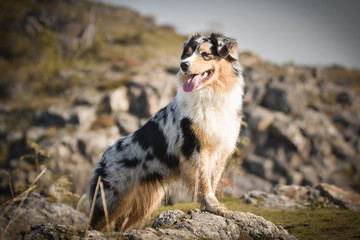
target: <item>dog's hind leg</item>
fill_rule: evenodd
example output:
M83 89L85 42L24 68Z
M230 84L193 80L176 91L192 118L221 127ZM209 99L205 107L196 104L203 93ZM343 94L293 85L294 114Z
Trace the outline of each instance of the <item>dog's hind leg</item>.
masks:
M158 181L155 182L149 182L141 183L139 186L135 187L131 193L124 198L127 198L122 201L124 204L119 205L119 207L116 211L116 231L124 231L132 227L136 224L144 220L149 217L152 212L158 207L166 192L166 188Z
M132 227L137 223L147 218L156 208L161 202L166 192L166 187L159 181L143 182L137 186L129 193L125 196L119 201L117 206L108 208L109 214L109 222L116 220L116 231L124 231ZM106 225L106 221L103 206L99 206L98 204L95 204L93 215L90 224L93 229L99 230L103 230Z

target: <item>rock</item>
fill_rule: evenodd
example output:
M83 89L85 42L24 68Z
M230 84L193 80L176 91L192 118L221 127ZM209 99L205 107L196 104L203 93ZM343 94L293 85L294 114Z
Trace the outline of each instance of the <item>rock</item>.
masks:
M124 135L124 136L134 132L140 127L140 124L139 119L135 116L129 113L125 112L121 112L119 113L114 113L114 118L117 126L118 126L120 134Z
M166 225L174 224L180 217L184 216L184 212L179 210L168 210L170 211L165 211L159 214L155 220L152 226L154 228L160 227Z
M324 196L328 197L333 203L344 207L351 210L360 211L360 195L358 194L353 193L345 191L342 189L334 185L331 185L323 183L316 187L321 191L321 192Z
M275 113L275 119L272 125L275 131L275 133L278 133L281 137L285 139L289 142L294 146L295 146L298 152L302 157L306 158L309 156L310 148L310 144L308 140L306 139L302 133L300 126L295 122L294 122L292 118L280 112L276 112L278 113Z
M32 240L55 239L76 239L97 240L122 239L120 233L111 233L111 236L95 230L86 231L84 230L75 230L72 226L64 225L49 223L44 224L38 225L31 228L31 231L25 234L24 240Z
M274 110L283 112L287 114L291 113L292 110L290 105L288 103L287 96L287 92L282 89L278 88L268 88L266 92L264 97L261 103L261 105L267 108Z
M254 190L244 194L240 198L244 199L244 202L250 204L254 204L267 207L285 210L291 209L306 208L310 208L313 202L317 200L320 196L320 191L309 187L295 186L290 186L278 185L270 191L258 190ZM327 201L328 206L329 205L330 201Z
M262 132L268 129L269 126L274 123L275 117L274 113L267 109L260 106L254 106L249 116L249 127L254 131Z
M1 240L11 240L13 239L10 234L1 227L0 228L0 234L2 234L1 238L3 239Z
M78 125L79 130L88 130L94 120L95 120L96 116L96 111L95 107L89 106L83 106L79 105L81 106L75 106L70 109L69 110L70 118L69 116L68 122L73 124Z
M59 203L48 203L45 198L36 193L31 192L22 203L23 197L20 198L4 208L0 209L0 227L7 230L8 233L13 237L28 231L34 226L50 222L54 224L67 224L75 227L76 228L85 228L89 219L84 214L77 211L70 206Z
M201 238L206 239L258 239L262 238L267 239L297 239L290 235L281 227L277 226L263 218L250 213L236 212L231 212L228 218L223 217L198 210L190 210L187 214L183 214L180 216L181 211L176 210L175 214L177 215L176 220L168 216L169 222L163 221L164 225L160 225L159 228L142 230L138 231L132 230L125 232L123 236L136 239L197 239ZM166 216L173 215L173 211L168 211L160 216L162 219Z
M60 114L54 113L47 111L46 111L39 114L38 115L35 120L34 125L37 126L46 127L50 127L52 126L61 128L65 126L66 124L66 119L62 116Z
M254 174L248 173L235 173L231 170L230 170L226 172L232 184L232 186L225 186L222 190L225 196L231 196L238 197L247 192L252 190L259 189L265 190L268 191L272 188L272 184L268 181Z
M66 110L64 106L55 105L51 106L48 110L38 113L35 119L34 125L38 127L48 128L51 127L64 128L68 124L77 125L81 130L85 130L89 128L91 124L94 120L96 111L95 107L83 104L84 105L75 105Z
M250 204L256 204L262 206L285 210L292 209L304 208L327 207L344 208L355 211L360 211L360 195L346 191L336 186L322 183L314 187L290 185L278 185L269 191L257 190L250 191L239 197L245 200L243 202Z
M339 92L336 97L338 103L339 102L340 104L347 105L351 104L352 100L352 99L349 93L347 92Z
M148 118L154 114L169 103L175 95L176 91L176 77L169 73L164 72L164 69L154 68L148 71L147 73L136 76L131 84L129 84L128 89L130 105L130 112L141 118Z
M299 171L301 172L304 177L302 184L305 185L312 186L316 186L318 183L319 185L319 177L317 174L316 169L314 169L314 167L306 165L304 165L299 167Z
M230 216L227 218L198 210L191 210L186 214L178 210L162 212L158 218L164 219L160 221L155 220L155 222L162 223L155 228L146 228L142 230L131 229L123 233L110 233L110 235L92 230L90 231L79 230L75 231L72 227L55 224L50 223L32 227L31 232L26 233L25 239L42 239L46 236L51 236L55 239L64 239L67 237L86 239L147 239L151 240L160 239L166 240L175 239L297 239L281 227L277 226L263 218L250 213L236 212L230 212Z
M242 166L250 172L264 179L273 179L273 171L274 165L272 160L263 158L259 156L252 154L251 154L244 159Z
M127 94L127 88L125 87L120 87L112 92L109 96L109 104L112 112L127 112L129 109L130 103Z

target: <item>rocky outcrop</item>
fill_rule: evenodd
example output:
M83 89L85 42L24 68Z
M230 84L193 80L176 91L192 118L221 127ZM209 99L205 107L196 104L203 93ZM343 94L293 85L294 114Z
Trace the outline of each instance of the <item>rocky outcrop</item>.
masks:
M32 227L31 231L25 235L25 239L42 239L46 236L50 236L55 239L67 239L68 236L79 237L82 239L146 239L150 240L191 239L266 239L297 239L289 234L282 228L275 225L261 217L259 217L250 213L232 212L230 218L225 218L212 214L196 210L185 213L181 212L182 216L175 218L172 217L173 211L162 212L162 217L171 216L169 221L165 220L164 224L154 228L146 228L142 230L129 230L124 233L112 233L108 234L95 231L74 230L72 226L68 226L48 223Z
M178 210L170 210L160 213L151 225L140 229L132 229L125 232L100 232L93 230L87 230L88 218L82 213L67 205L49 202L46 198L36 193L31 192L28 196L25 195L11 202L0 210L0 227L3 239L15 239L19 238L28 239L67 239L71 237L85 239L191 239L295 239L284 228L251 213L230 211L229 216L224 217L196 209L185 212ZM284 210L303 208L313 209L318 208L344 208L354 211L360 211L360 195L348 192L333 185L325 184L320 184L316 188L291 185L278 185L270 191L249 191L241 197L248 204L255 204L259 207L267 207Z
M212 239L237 239L241 238L250 239L257 239L261 238L268 239L296 239L290 235L281 227L277 226L263 218L250 213L236 212L230 212L229 217L223 217L198 210L191 210L186 213L179 210L165 211L158 215L152 226L141 230L132 229L122 233L111 232L110 238L143 239L197 239L201 238ZM77 211L67 205L47 202L45 198L36 193L31 193L27 196L23 196L0 210L0 226L4 239L15 239L22 236L26 239L48 239L50 236L55 239L67 239L71 236L78 237L82 239L109 239L107 233L102 233L94 230L86 231L88 219L84 214Z
M250 191L242 195L240 198L244 199L244 202L248 204L256 204L256 205L285 210L292 209L306 208L329 207L343 208L355 211L360 211L360 195L346 191L333 185L322 183L315 187L291 185L279 185L273 188L271 191L257 190Z
M247 171L271 182L277 184L292 184L308 186L315 186L322 182L332 183L348 190L358 190L360 177L359 169L360 155L359 134L360 124L354 120L359 118L359 103L360 95L352 90L356 83L356 72L339 67L307 67L295 66L291 64L283 66L254 64L245 68L245 77L248 88L245 98L246 105L245 112L245 120L248 124L248 128L244 129L244 136L248 137L249 143L244 149L246 151L242 165Z
M250 213L236 212L230 212L230 216L226 218L206 212L203 212L199 210L191 210L187 213L183 213L182 211L177 210L175 211L167 211L160 214L155 221L153 227L142 230L130 230L125 232L123 236L136 239L262 239L297 239L290 235L281 227L279 227L268 221L263 218Z
M152 240L161 239L165 240L170 239L245 239L296 239L281 227L277 226L263 218L250 213L235 212L231 212L229 217L226 218L198 210L190 211L187 213L178 210L174 211L168 211L161 213L155 221L158 225L154 227L141 230L129 230L123 233L112 233L108 234L95 231L75 231L74 227L48 223L32 227L30 232L26 233L25 239L42 239L46 236L51 236L56 239L65 239L70 236L77 236L83 239L117 239L121 238L128 239L145 239ZM161 217L161 221L157 220Z

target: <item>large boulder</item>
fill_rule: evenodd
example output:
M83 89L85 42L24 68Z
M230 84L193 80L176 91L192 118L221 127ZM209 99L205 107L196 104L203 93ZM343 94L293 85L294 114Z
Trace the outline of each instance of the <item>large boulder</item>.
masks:
M26 232L30 231L33 226L46 223L70 225L77 229L81 229L86 228L88 218L83 213L79 212L67 205L59 203L50 203L43 197L36 193L32 192L17 199L14 199L12 203L0 209L0 227L7 231L7 233L16 239Z
M198 210L190 210L187 214L177 209L173 211L166 211L160 214L155 221L156 226L146 228L142 230L131 229L123 233L114 232L109 234L91 230L91 231L80 230L75 231L73 227L50 223L32 227L31 231L25 235L25 239L42 239L47 236L51 236L56 239L65 239L70 236L77 237L81 237L81 239L139 239L158 240L183 239L275 239L297 239L281 227L277 226L263 218L250 213L236 212L230 212L229 217L223 217Z

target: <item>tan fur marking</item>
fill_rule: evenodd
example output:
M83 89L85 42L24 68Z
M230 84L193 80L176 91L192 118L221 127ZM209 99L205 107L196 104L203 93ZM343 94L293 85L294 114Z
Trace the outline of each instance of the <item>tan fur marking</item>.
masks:
M218 62L218 65L213 76L212 75L212 79L211 83L209 80L209 85L218 93L228 92L229 91L234 87L237 81L236 77L233 71L232 66L230 62L224 59L220 59Z
M190 56L193 52L193 49L192 48L188 48L187 52Z
M236 54L237 50L238 51L237 47L237 43L234 43L234 44L230 52L232 54Z
M210 166L209 165L210 156L212 155L216 143L214 143L212 138L207 134L205 130L203 130L199 124L194 124L193 126L193 130L195 134L199 140L201 145L201 163L199 171L200 183L201 188L202 186L201 193L202 195L206 195L212 192L211 181L211 175L208 174Z
M149 217L152 212L157 208L164 196L166 191L167 183L154 182L149 183L143 183L134 188L130 193L125 196L117 206L118 206L116 210L109 214L110 222L116 220L116 227L118 231L125 231L130 228L134 226L136 223L140 222ZM104 229L106 225L105 218L100 218L98 222L94 228L100 230ZM173 176L166 180L171 181L178 179L178 176Z
M205 43L206 44L202 44L199 48L199 53L204 52L211 53L210 48L210 46L209 45Z
M214 143L205 130L203 130L199 124L193 124L192 129L199 140L201 145L200 161L197 166L195 166L187 160L183 161L181 166L183 169L181 170L182 174L182 178L188 186L190 193L194 194L194 200L196 199L201 201L205 195L209 194L212 190L211 182L212 182L211 176L209 173L209 161L216 143Z

